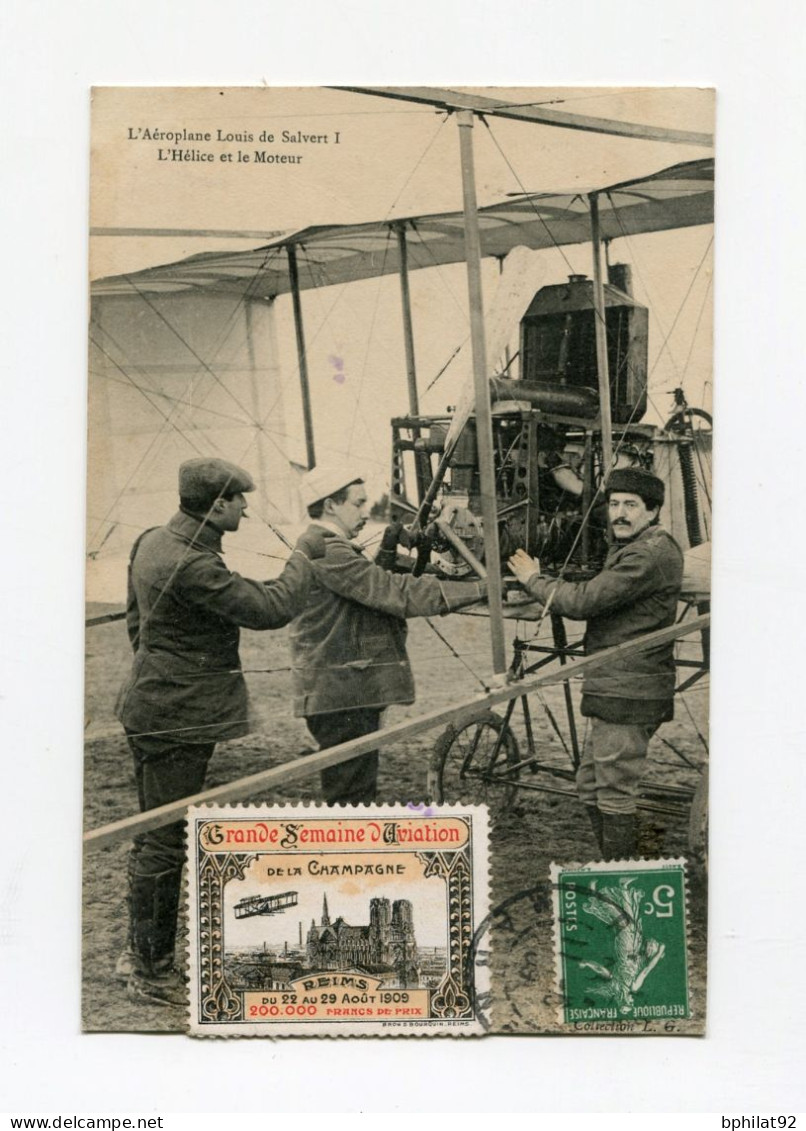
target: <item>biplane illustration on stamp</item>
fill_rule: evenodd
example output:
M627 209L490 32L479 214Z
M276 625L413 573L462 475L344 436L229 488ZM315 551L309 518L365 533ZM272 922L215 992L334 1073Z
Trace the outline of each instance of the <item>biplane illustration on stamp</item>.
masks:
M488 860L486 814L482 808L441 807L427 813L391 806L332 811L314 806L201 808L190 811L190 1032L195 1035L393 1034L472 1035L481 1031L476 1008L477 997L488 992L486 972L468 962L474 931L487 912Z

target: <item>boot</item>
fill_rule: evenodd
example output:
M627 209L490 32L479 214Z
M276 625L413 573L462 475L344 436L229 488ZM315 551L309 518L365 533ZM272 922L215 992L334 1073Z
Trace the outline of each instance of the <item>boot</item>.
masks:
M187 998L186 986L182 975L174 969L173 962L181 881L181 869L170 869L156 875L130 874L131 937L133 966L128 979L128 996L133 1002L154 1004L186 1004Z
M637 825L635 813L603 813L603 856L605 860L628 860L635 857L637 846Z
M139 1004L174 1005L186 1006L188 1002L187 984L182 974L174 968L171 960L167 960L164 964L152 964L151 970L147 974L135 969L128 980L127 995L130 1001Z
M637 843L636 854L639 859L657 859L662 858L665 840L665 829L653 821L639 820L637 827Z
M593 830L600 857L603 852L603 814L596 806L588 805L584 805Z

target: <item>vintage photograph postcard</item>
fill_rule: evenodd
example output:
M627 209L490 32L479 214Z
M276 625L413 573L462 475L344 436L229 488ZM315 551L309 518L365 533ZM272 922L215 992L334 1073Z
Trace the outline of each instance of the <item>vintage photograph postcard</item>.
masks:
M714 165L714 92L706 88L584 87L97 88L92 92L86 593L83 1026L88 1031L190 1032L194 1035L703 1035L706 1025Z

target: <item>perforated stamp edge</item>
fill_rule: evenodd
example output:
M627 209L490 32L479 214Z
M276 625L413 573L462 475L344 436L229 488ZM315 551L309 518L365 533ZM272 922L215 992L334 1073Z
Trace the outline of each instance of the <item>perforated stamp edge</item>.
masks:
M479 1010L489 995L489 968L470 961L474 933L489 911L489 824L486 806L404 804L331 807L311 804L198 806L189 810L187 822L189 937L187 967L190 983L189 1034L198 1037L260 1037L475 1036L486 1032ZM464 822L467 828L467 842L455 848L437 839L411 842L418 847L404 848L388 840L376 851L395 851L418 860L423 870L422 878L442 876L445 883L444 925L446 972L439 986L428 991L428 1016L415 1019L395 1015L394 994L386 1007L394 1012L381 1019L298 1017L255 1020L243 1017L245 989L230 987L225 972L227 919L224 906L224 888L229 881L240 878L258 856L278 854L251 840L246 851L211 850L204 826L217 823L225 835L228 828L261 822L269 829L285 823L343 828L349 823L374 822L373 836L395 836L390 827L420 830L422 836L448 822ZM344 969L337 974L362 981L336 988L351 996L379 998L383 988L377 979ZM350 849L338 844L305 855L350 856ZM310 974L317 988L300 996L315 999L321 978L338 972L317 971ZM283 1003L281 992L276 1005L283 1010L293 1003ZM377 1009L380 1003L366 1001L362 1004ZM278 995L267 991L263 996L278 999Z
M691 1007L690 964L690 927L691 921L687 861L680 857L671 858L594 861L583 864L551 862L550 875L552 894L553 932L554 986L557 1004L557 1020L563 1032L585 1035L667 1035L684 1031L677 1028L680 1023L690 1023L694 1018ZM592 1007L591 1017L570 1019L565 1015L568 1005L566 992L563 938L563 910L561 906L561 879L570 875L605 877L631 873L665 872L678 872L681 876L683 921L680 930L685 972L686 996L686 1013L678 1017L597 1017Z

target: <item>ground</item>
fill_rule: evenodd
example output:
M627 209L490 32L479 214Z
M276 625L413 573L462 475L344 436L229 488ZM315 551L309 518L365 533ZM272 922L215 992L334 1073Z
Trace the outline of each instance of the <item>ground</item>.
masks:
M493 986L492 1025L495 1031L524 1033L557 1030L549 863L583 861L593 856L594 842L583 812L573 796L520 791L513 806L493 814L490 930L479 933L478 961L491 952ZM86 851L84 865L84 911L83 1024L89 1031L176 1031L185 1027L182 1009L132 1005L114 974L115 962L126 941L125 883L127 843ZM129 815L138 807L126 741L113 716L114 697L132 658L122 622L87 629L85 804L85 826L90 829ZM302 720L293 719L286 631L243 634L241 653L258 722L255 734L218 746L207 780L210 786L230 781L290 759L314 745ZM452 616L436 623L459 657L453 656L424 621L410 623L410 649L419 695L415 706L390 710L387 722L397 722L475 695L491 671L488 624L485 618ZM703 736L707 727L707 692L704 682L677 705L675 722L665 725L651 744L650 779L675 787L693 785L704 759ZM423 801L438 729L383 750L379 800L394 802ZM678 1023L678 1032L702 1032L705 1006L706 894L702 857L689 856L689 924L692 1021ZM567 756L549 715L564 728L563 688L553 687L530 700L537 748L543 758L567 767ZM655 834L655 854L680 857L688 852L688 821L678 816L665 818L665 834ZM318 799L318 781L310 780L248 799L281 802ZM568 783L543 774L525 779L566 790ZM523 751L526 737L518 712L512 724ZM690 656L698 649L693 639L682 646ZM520 625L520 636L532 635L535 626ZM507 635L511 640L517 628L509 622Z

